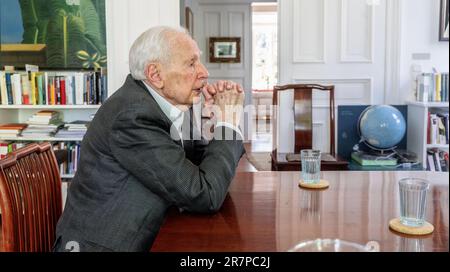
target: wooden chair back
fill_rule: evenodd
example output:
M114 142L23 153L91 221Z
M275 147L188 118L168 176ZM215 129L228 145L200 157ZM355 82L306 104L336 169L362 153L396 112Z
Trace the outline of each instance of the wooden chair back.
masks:
M16 150L0 161L0 203L2 222L3 251L16 252L46 252L51 251L55 238L56 225L62 211L61 180L56 159L50 143L39 144L33 143L23 148Z
M312 99L313 90L316 90L329 92L329 102L330 112L329 116L330 126L330 154L335 157L335 109L334 90L334 86L324 86L316 84L289 84L291 85L277 86L274 87L273 98L273 103L275 110L278 106L279 96L280 91L294 90L294 120L295 124L294 126L295 132L294 153L299 153L303 149L312 149L313 130L312 109L313 108ZM274 134L277 134L276 127L276 123L274 123ZM274 118L274 122L277 122L277 118ZM274 137L275 142L276 137Z

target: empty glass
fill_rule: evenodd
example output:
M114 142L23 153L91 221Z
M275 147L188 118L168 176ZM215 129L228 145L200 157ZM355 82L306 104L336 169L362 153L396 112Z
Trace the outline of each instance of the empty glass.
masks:
M294 247L288 250L290 252L379 252L379 244L373 240L365 245L355 243L341 240L337 239L315 239L317 240L312 240L299 243Z
M429 187L429 183L427 180L416 178L404 178L399 181L400 207L400 222L404 225L414 227L419 227L423 225L425 221L426 203L427 194Z
M304 183L318 183L320 180L320 172L321 152L318 150L301 150L301 155L302 175L302 179Z

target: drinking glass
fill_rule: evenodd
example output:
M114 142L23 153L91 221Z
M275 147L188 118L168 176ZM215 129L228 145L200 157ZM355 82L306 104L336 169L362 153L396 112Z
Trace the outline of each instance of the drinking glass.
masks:
M302 179L304 183L318 183L320 180L320 172L321 154L320 150L301 150L301 155L302 175Z
M429 183L427 180L416 178L404 178L399 181L400 207L400 222L404 225L412 227L419 227L423 225L425 221L425 218L427 193L429 189Z

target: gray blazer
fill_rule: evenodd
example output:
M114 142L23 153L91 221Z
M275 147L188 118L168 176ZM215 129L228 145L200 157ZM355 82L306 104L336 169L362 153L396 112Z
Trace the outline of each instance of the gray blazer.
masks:
M202 141L184 141L184 145L170 137L171 123L141 81L135 81L130 74L122 87L104 103L95 116L82 142L81 153L78 170L69 188L65 208L57 226L55 251L65 251L68 242L73 241L80 245L80 251L149 251L163 221L168 208L174 206L187 211L203 213L211 213L219 210L223 202L239 161L244 152L242 140L212 140L206 144ZM215 135L228 133L237 134L227 127L221 127L215 130Z

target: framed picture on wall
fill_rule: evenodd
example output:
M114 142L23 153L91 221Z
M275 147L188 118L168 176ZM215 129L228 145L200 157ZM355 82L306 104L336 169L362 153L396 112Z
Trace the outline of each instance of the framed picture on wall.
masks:
M210 58L209 59L211 63L240 63L241 59L240 58L240 37L209 37L209 54Z
M192 37L194 37L194 29L193 14L192 10L188 7L186 7L185 12L185 22L186 28L191 36Z
M440 13L439 40L442 41L449 41L449 0L441 0Z

